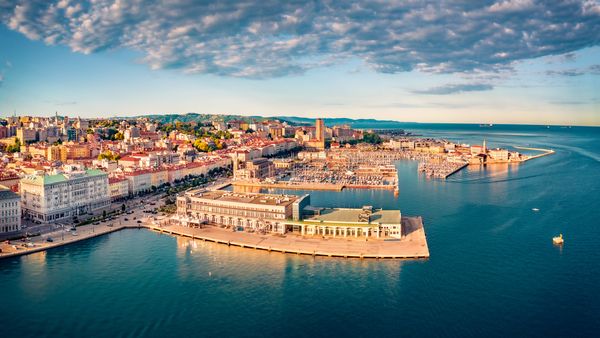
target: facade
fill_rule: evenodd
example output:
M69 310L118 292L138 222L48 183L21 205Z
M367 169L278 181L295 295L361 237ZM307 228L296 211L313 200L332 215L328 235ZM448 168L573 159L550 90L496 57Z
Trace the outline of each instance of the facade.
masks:
M402 234L401 210L374 210L371 206L366 206L360 209L331 209L310 207L310 195L298 196L251 193L237 193L217 190L213 191L198 189L187 193L177 198L177 214L170 219L172 223L188 226L201 226L207 223L234 228L245 231L256 231L268 233L294 233L304 236L361 237L389 237L400 238Z
M21 209L20 196L4 186L0 186L0 233L4 233L13 232L21 230Z
M28 142L32 142L36 141L37 137L37 134L35 129L23 128L18 128L16 134L16 136L20 141L23 145L24 144Z
M22 178L20 182L22 205L24 216L33 220L47 223L104 209L110 205L108 175L100 170L85 170L72 168L67 171L50 175L40 172Z
M129 196L129 184L127 179L123 178L112 178L112 176L109 180L109 191L111 200L118 200Z
M217 224L255 230L262 230L268 232L285 233L285 221L293 217L293 204L298 198L298 196L237 193L222 191L195 190L177 198L177 220L186 225L195 223L200 224L209 222Z
M234 179L239 180L260 180L271 177L275 175L275 168L273 163L269 160L265 158L258 158L253 160L244 162L241 167L234 167Z

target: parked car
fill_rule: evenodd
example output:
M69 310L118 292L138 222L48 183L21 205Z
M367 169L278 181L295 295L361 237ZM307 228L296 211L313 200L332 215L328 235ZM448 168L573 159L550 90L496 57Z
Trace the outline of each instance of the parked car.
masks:
M50 237L49 236L46 240L46 241L51 243L51 242L55 241Z

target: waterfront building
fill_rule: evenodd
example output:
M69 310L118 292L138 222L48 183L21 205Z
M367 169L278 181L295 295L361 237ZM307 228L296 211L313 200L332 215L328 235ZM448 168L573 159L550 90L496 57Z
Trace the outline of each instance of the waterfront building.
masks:
M369 206L355 209L325 208L318 208L310 206L310 195L303 196L251 193L239 193L219 190L213 191L201 189L187 192L177 198L177 214L170 219L172 223L188 226L201 226L206 223L235 228L246 231L258 231L268 233L294 233L300 235L344 237L389 237L400 238L402 234L401 210L388 210L374 209Z
M26 176L20 180L20 189L24 216L40 222L55 222L70 217L98 211L108 207L110 203L108 176L105 172L95 169L84 169L78 166L66 166L65 170L49 175L40 171Z
M488 154L492 159L500 161L508 161L509 159L509 151L506 149L495 148L497 149L489 149Z
M118 200L129 196L129 184L127 179L120 177L110 177L109 180L109 192L111 200Z
M0 234L2 233L13 232L21 230L21 209L20 196L12 191L8 188L4 186L0 186Z

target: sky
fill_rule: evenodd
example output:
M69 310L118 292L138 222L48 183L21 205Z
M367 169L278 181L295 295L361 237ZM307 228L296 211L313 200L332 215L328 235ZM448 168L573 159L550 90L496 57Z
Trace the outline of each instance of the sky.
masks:
M48 0L34 1L0 0L0 115L52 115L56 112L73 116L92 117L129 116L151 113L213 113L276 116L373 118L411 122L498 123L584 125L600 125L600 0L540 1L530 0L458 1L287 1L253 0L233 1L151 0L96 1Z

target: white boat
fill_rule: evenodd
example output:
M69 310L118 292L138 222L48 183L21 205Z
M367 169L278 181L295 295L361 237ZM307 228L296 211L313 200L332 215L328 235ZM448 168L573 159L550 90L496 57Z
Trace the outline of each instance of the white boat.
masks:
M532 208L532 211L537 212L541 210L538 208Z
M561 245L565 242L564 241L562 234L558 235L560 236L553 237L553 244L557 245Z

